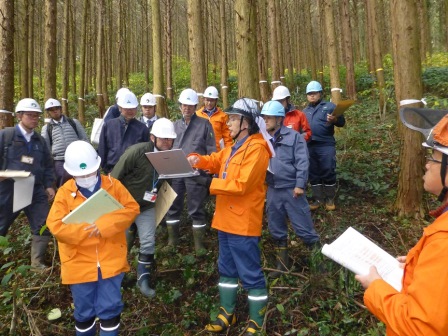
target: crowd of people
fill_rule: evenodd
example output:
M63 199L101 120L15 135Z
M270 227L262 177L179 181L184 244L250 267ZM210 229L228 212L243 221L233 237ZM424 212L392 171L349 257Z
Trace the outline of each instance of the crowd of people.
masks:
M0 170L22 170L30 172L35 180L31 204L18 211L13 211L13 179L0 180L0 235L5 236L22 209L28 219L31 230L31 267L37 271L46 271L45 253L52 235L56 238L59 249L62 283L70 286L73 298L76 335L95 335L98 317L101 335L118 335L123 304L120 290L125 272L129 271L128 256L138 236L137 276L136 285L143 296L151 298L156 295L154 283L156 256L156 223L155 206L162 181L147 158L145 153L179 149L184 151L190 164L200 172L198 176L172 179L169 183L177 195L165 218L168 235L167 245L174 251L178 247L184 200L192 229L195 253L199 257L208 251L204 236L208 226L205 206L210 195L217 197L211 227L217 231L219 250L217 260L219 277L218 286L220 305L219 316L204 327L207 332L222 333L237 321L235 311L239 284L247 291L250 320L243 335L255 335L261 330L268 300L268 292L261 262L260 243L264 211L276 252L276 270L267 276L277 278L292 268L288 252L288 221L296 235L308 249L314 251L320 249L320 238L314 227L311 211L321 207L329 211L336 210L336 166L335 127L344 127L344 115L334 116L335 104L324 100L323 88L319 82L311 81L306 88L307 105L302 112L292 104L288 87L278 86L273 92L272 99L261 106L255 99L241 98L224 111L218 105L218 90L211 86L204 91L204 106L198 109L199 95L192 89L182 90L178 99L181 118L173 122L156 114L157 103L155 95L146 92L138 102L136 95L125 87L117 91L116 104L109 109L104 120L97 150L90 144L84 128L78 120L63 115L60 102L53 98L46 100L45 109L50 117L39 134L36 130L42 115L41 107L34 99L26 98L19 101L15 109L18 125L0 131ZM386 324L390 335L418 335L423 329L427 335L448 333L447 324L442 315L446 310L441 289L447 273L441 265L446 248L445 207L439 211L440 218L425 230L425 235L407 257L400 257L405 273L403 290L399 293L382 280L374 267L369 274L356 277L366 289L365 300L367 307ZM426 167L425 188L432 193L446 195L446 169L448 153L448 119L444 118L434 129L425 145L434 151ZM93 223L66 225L62 219L100 189L104 189L122 204L122 208L102 216ZM436 283L427 284L429 271L442 275ZM310 202L306 196L308 184L312 188ZM137 117L139 104L142 114Z

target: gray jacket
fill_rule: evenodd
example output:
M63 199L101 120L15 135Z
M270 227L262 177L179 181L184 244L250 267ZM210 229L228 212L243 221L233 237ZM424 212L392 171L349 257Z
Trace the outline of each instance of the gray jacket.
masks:
M216 151L216 143L213 128L211 124L207 119L199 117L195 114L193 114L189 124L186 125L183 118L174 122L174 126L177 137L174 142L173 149L182 149L186 155L192 153L196 153L202 155L208 155Z
M65 151L68 145L77 140L81 140L88 141L88 139L85 131L81 124L77 119L72 119L75 123L79 136L68 121L65 116L62 116L62 123L56 123L52 118L49 123L53 124L52 129L52 144L50 144L50 139L49 139L47 130L48 124L44 125L41 131L42 138L44 138L48 148L49 148L54 160L64 160Z

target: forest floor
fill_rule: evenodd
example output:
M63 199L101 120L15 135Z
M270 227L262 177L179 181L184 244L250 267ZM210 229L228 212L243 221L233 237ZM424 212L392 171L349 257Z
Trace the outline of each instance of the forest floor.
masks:
M426 223L397 218L392 210L396 192L398 169L398 142L394 115L388 115L385 121L380 121L374 112L355 106L347 114L347 126L337 133L338 149L338 172L339 176L337 210L330 212L320 209L313 213L314 223L323 243L330 243L349 226L353 226L393 255L403 255L418 240ZM122 316L121 335L208 335L202 328L215 317L219 307L217 261L217 235L215 230L211 230L206 234L207 255L197 258L194 253L191 225L186 220L181 229L181 241L177 251L166 251L166 230L162 227L158 228L157 245L157 296L151 300L144 298L134 285L137 247L132 250L130 279L123 289L124 310ZM363 307L363 291L351 273L325 258L319 253L310 253L290 229L290 253L295 265L291 272L273 280L268 278L269 300L265 321L265 335L383 335L385 330L383 325ZM3 247L0 256L1 263L0 276L3 281L0 291L0 335L8 334L13 322L16 335L74 335L73 308L69 287L60 284L60 262L53 243L47 256L52 259L54 267L51 273L41 274L33 273L23 266L29 264L30 238L25 217L21 217L10 230L8 247ZM241 289L238 296L236 312L239 321L226 335L241 335L248 321L247 293ZM266 275L274 265L274 249L265 222L261 244L263 265ZM54 308L62 310L62 317L54 321L47 321L47 313ZM369 116L370 122L361 122L363 114ZM213 212L213 202L209 203L210 219Z

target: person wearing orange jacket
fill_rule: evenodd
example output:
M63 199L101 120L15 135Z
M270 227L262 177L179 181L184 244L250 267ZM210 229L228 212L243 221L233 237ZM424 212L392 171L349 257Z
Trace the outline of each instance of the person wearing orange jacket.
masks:
M415 246L408 252L407 256L397 257L404 268L403 285L402 290L398 292L381 278L375 266L371 267L368 275L356 275L356 278L366 290L364 296L364 302L368 309L386 325L386 335L391 336L409 336L418 335L433 336L448 335L448 285L448 269L446 262L448 255L448 178L447 174L448 156L448 115L444 116L433 129L424 129L420 127L432 119L427 109L417 109L405 108L400 111L402 119L406 126L415 130L418 129L429 138L422 145L428 148L426 170L424 177L424 190L439 196L439 200L443 202L442 206L429 213L438 218L424 230L423 236Z
M268 296L264 274L262 273L259 243L262 227L262 220L265 196L265 189L264 182L271 154L269 146L259 131L265 129L264 121L259 116L258 107L252 99L243 98L238 100L226 111L229 116L228 124L231 136L235 140L235 144L211 155L204 156L193 153L188 156L189 163L194 167L206 170L213 174L218 174L218 177L211 179L210 194L216 195L216 204L212 227L218 230L219 247L218 268L220 277L218 286L220 295L220 306L218 318L205 327L208 332L219 333L224 331L231 325L236 323L235 309L239 278L248 293L250 321L244 335L255 335L262 327Z
M291 103L290 98L291 95L289 89L285 86L280 85L274 89L273 94L272 100L277 101L282 104L285 109L285 117L283 121L283 125L289 128L293 129L303 135L306 142L308 142L311 138L312 132L305 113L299 110Z
M50 231L58 241L59 253L61 261L61 273L62 283L70 285L74 303L74 312L76 336L87 336L96 335L95 320L97 316L100 321L100 335L114 336L119 334L120 316L123 306L120 289L122 280L125 272L129 271L129 266L127 260L127 248L125 232L139 213L139 205L123 185L117 180L110 176L99 175L100 158L93 147L85 141L74 141L66 148L64 168L73 178L66 182L58 191L47 219L47 225ZM97 219L95 223L65 224L61 220L101 188L105 190L124 206L123 208L104 215Z
M228 115L217 105L218 97L219 99L218 90L213 86L209 86L204 92L204 107L196 111L197 116L204 118L209 120L213 128L215 134L216 146L217 151L223 148L233 146L233 140L230 135L230 131L227 125Z

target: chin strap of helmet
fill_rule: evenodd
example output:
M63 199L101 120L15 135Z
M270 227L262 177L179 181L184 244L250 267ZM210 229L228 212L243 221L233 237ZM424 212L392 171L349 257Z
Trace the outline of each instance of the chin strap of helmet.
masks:
M242 130L242 125L244 118L241 114L240 121L239 129L240 127L240 129L238 133L233 137L233 140L236 140L239 136L242 131L246 129L247 128L243 129Z
M443 188L441 192L438 197L439 202L443 202L445 198L448 191L448 189L446 185L445 184L446 175L447 171L447 161L448 156L447 155L443 153L442 158L441 168L440 172L441 180Z

